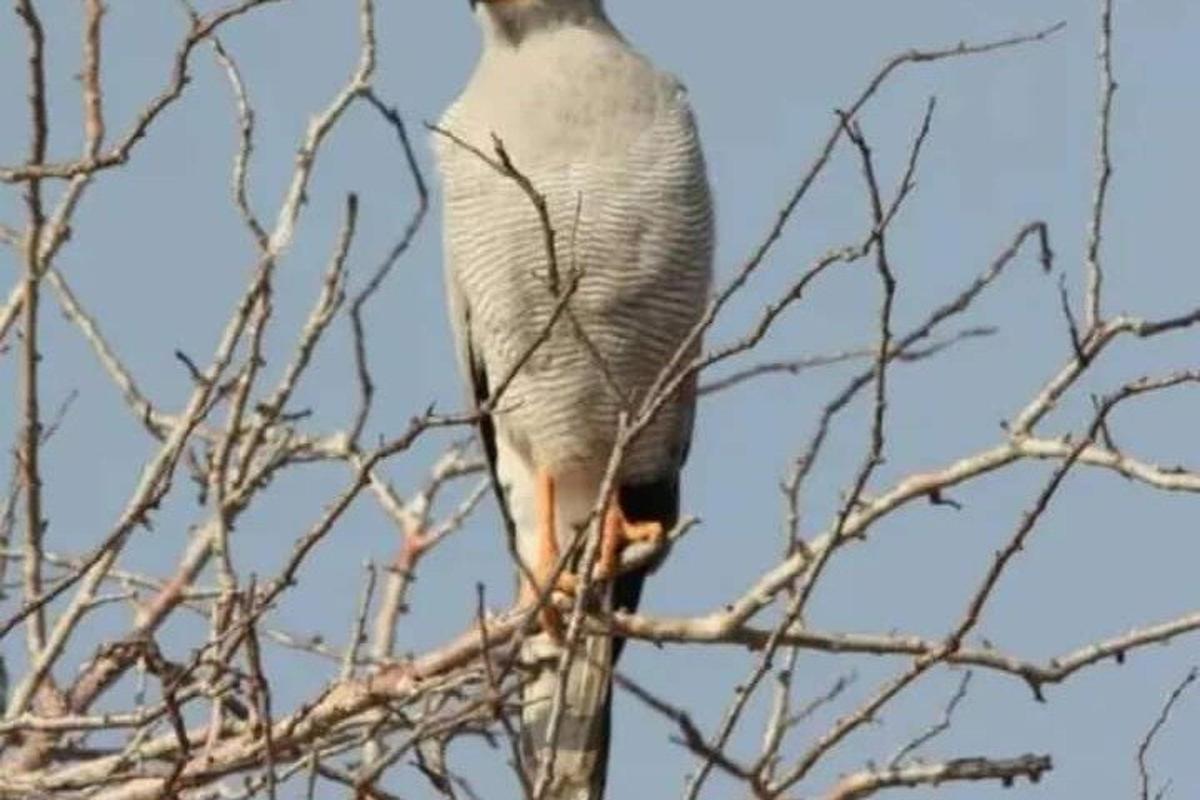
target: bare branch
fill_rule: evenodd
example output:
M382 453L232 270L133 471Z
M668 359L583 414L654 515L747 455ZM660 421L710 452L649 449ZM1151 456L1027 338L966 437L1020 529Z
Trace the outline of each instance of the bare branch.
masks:
M1113 72L1112 42L1113 38L1113 0L1101 0L1101 30L1099 59L1101 63L1101 98L1098 127L1096 158L1096 179L1090 219L1086 252L1087 277L1086 314L1086 324L1089 331L1096 329L1101 321L1101 309L1103 278L1103 269L1101 261L1101 250L1106 209L1113 168L1111 157L1111 132L1113 112L1113 102L1117 87Z
M941 763L908 765L903 767L893 767L880 771L867 771L848 776L840 781L832 790L823 796L827 800L858 800L892 788L914 788L924 786L940 786L947 783L996 781L1007 787L1013 785L1018 778L1024 778L1036 784L1045 773L1052 769L1052 761L1048 755L1026 755L1011 759L994 759L982 757L957 759Z
M363 96L394 130L401 146L407 168L417 192L417 204L401 236L364 287L355 297L351 305L351 319L354 336L355 361L360 390L360 406L349 433L350 442L357 442L366 424L371 408L374 391L367 360L365 324L363 320L363 311L367 302L376 294L398 261L409 249L428 212L429 204L428 190L414 153L405 123L397 110L384 104L372 90L368 89Z
M105 129L102 105L103 97L101 86L101 22L105 10L101 0L85 0L84 5L85 16L82 72L85 139L85 157L96 159L102 146L105 133Z
M191 54L195 47L210 37L224 24L257 8L281 0L243 0L237 4L217 11L207 17L196 20L188 34L174 55L171 76L167 86L143 108L129 130L121 140L106 152L93 157L58 163L46 163L44 156L24 167L0 167L0 182L16 183L42 179L68 179L112 168L126 163L139 141L143 139L159 116L181 96L189 81L188 67Z
M946 706L940 719L935 724L901 748L888 762L889 769L895 769L903 764L906 757L915 753L929 743L943 734L950 729L955 712L962 701L966 698L969 688L973 673L967 670L963 676L955 692Z
M265 251L268 246L268 235L252 208L248 197L247 178L249 160L253 150L255 116L238 66L217 37L213 36L211 40L215 58L227 75L235 101L238 120L238 148L234 159L232 180L234 203L260 251Z
M25 552L24 569L25 597L27 602L42 595L42 541L46 526L42 508L42 476L40 466L40 449L42 434L39 400L39 380L41 356L39 349L39 313L42 264L39 245L45 220L41 182L37 180L27 182L24 195L28 223L24 238L22 293L22 341L21 400L22 428L18 456L24 492ZM31 0L18 0L15 11L25 25L28 48L30 139L28 164L41 164L45 159L48 136L45 53L45 34L41 20ZM45 647L46 622L44 613L39 609L30 619L27 628L27 649L31 658L36 658Z
M726 376L701 385L697 391L700 396L718 393L764 376L782 374L794 376L820 368L859 361L869 358L875 354L875 348L858 348L825 355L810 356L789 361L770 361L740 370ZM894 360L908 363L922 361L937 355L956 344L972 339L990 337L996 333L996 328L978 327L964 330L924 347L896 352Z
M972 56L1048 39L1063 26L994 41L901 53L883 62L834 120L763 233L643 396L627 396L571 307L587 278L573 253L586 197L576 198L573 230L555 232L550 220L566 214L515 162L501 139L470 143L434 128L517 186L542 228L547 320L476 408L440 415L432 406L397 424L372 413L396 407L372 375L369 355L376 346L368 308L411 250L429 212L430 194L401 113L381 100L373 84L379 52L372 0L357 2L357 61L302 132L281 196L268 212L254 204L250 162L259 142L247 76L221 40L233 21L278 0L239 0L201 15L184 2L189 27L171 56L163 85L112 138L104 71L113 57L103 0L81 0L79 153L61 160L46 155L51 121L43 29L32 0L14 0L29 44L29 154L0 173L26 199L21 228L0 225L0 245L20 255L16 284L0 302L0 348L20 375L13 473L0 504L0 590L15 602L0 625L0 638L23 627L29 655L5 685L0 796L148 800L170 796L198 800L334 794L388 800L395 769L414 766L442 798L479 797L454 762L463 739L485 742L511 763L525 800L547 796L566 722L565 679L591 649L616 636L678 646L742 648L748 667L721 708L682 705L621 674L613 682L670 723L671 739L698 761L684 794L696 798L714 773L737 785L736 793L768 800L800 796L847 800L904 788L1036 781L1052 767L1049 755L920 758L964 713L971 667L1025 683L1040 702L1053 686L1149 647L1200 632L1200 609L1065 647L1044 662L978 637L1017 558L1035 557L1032 538L1072 472L1086 469L1127 479L1149 497L1200 493L1200 465L1153 461L1138 449L1133 426L1115 438L1109 424L1118 407L1164 390L1200 385L1196 365L1127 384L1087 408L1076 395L1116 348L1150 358L1160 336L1200 332L1200 307L1160 317L1130 313L1103 318L1103 242L1113 170L1113 2L1101 0L1101 91L1095 185L1085 251L1083 309L1059 288L1070 352L1025 394L1002 431L940 462L881 469L894 435L893 367L926 360L995 331L962 319L1020 258L1054 269L1048 222L1032 219L1000 241L996 254L951 295L901 325L896 285L909 271L895 261L903 213L917 201L917 170L931 141L935 100L926 103L888 186L880 182L886 169L863 131L870 106L905 66ZM680 391L711 395L768 376L791 376L851 363L840 389L818 408L783 478L782 548L741 591L696 614L608 613L592 594L603 510L620 483L625 453ZM191 381L177 407L149 395L103 333L111 324L74 291L57 260L91 184L127 163L192 81L192 52L207 43L229 88L235 136L227 201L250 237L247 276L211 350L180 357ZM600 488L585 524L563 548L554 575L571 569L583 583L572 598L554 593L551 579L531 602L491 615L478 587L474 619L441 646L402 656L412 586L428 555L472 520L493 482L469 441L417 442L503 411L506 390L544 342L570 330L623 406ZM955 507L959 487L1044 470L1046 479L937 637L910 619L897 631L865 634L810 626L808 601L834 581L835 561L918 506ZM151 440L140 474L116 518L59 554L40 541L53 508L41 509L42 451L66 410L50 415L45 393L57 361L41 361L39 323L47 286ZM366 216L349 190L323 275L297 332L280 337L274 303L284 298L284 265L337 129L360 100L395 134L397 182L414 188L390 246L347 298L351 256ZM841 151L858 159L867 214L845 240L825 241L726 341L700 346L765 266ZM818 286L843 268L873 270L879 293L868 347L766 361L756 351ZM345 633L332 637L274 617L300 609L324 588L323 560L333 546L363 546L349 512L363 497L383 512L392 561L381 575L370 561ZM855 735L896 710L895 700L935 674L955 676L955 694L887 753L839 780L820 771ZM352 349L358 403L343 422L328 428L322 408L292 408L302 381L321 374L322 345L345 309ZM536 669L557 680L549 709L547 746L525 765L516 721L531 692L529 647L552 609L567 624ZM194 486L200 496L174 562L155 574L141 567L135 537ZM277 529L262 510L285 478L307 469L325 476L319 510L293 530ZM809 520L806 495L825 490L835 431L852 420L864 450L827 519ZM1136 752L1142 799L1153 796L1148 753L1197 673L1193 669L1173 691ZM292 544L265 578L250 573L241 547L245 528ZM685 518L660 546L634 545L619 557L618 573L655 565L696 523ZM827 687L800 680L814 654L838 654L851 671ZM319 689L298 698L281 682L290 657L319 672ZM867 662L894 670L844 710L849 688ZM756 697L766 713L749 754L739 744ZM128 606L129 621L117 631L88 624L116 605ZM517 570L528 570L506 537ZM371 441L367 423L388 428Z
M1146 757L1155 739L1166 724L1174 707L1185 693L1200 677L1200 669L1192 668L1185 676L1183 680L1172 690L1156 719L1141 741L1137 750L1137 761L1140 784L1140 800L1151 800L1150 789L1151 778ZM1154 795L1156 800L1162 796L1163 792Z

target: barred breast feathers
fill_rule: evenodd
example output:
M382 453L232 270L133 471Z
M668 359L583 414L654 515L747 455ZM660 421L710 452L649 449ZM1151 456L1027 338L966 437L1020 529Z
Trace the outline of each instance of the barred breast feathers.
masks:
M546 198L557 240L560 271L580 267L584 276L571 310L608 367L606 377L572 333L559 326L510 386L507 398L515 408L497 423L551 463L606 456L620 402L606 382L614 375L628 398L646 390L696 320L707 298L712 250L712 214L703 160L685 91L675 79L655 69L619 39L583 30L546 38L535 51L485 57L462 96L443 117L442 126L488 153L493 133L501 138L514 163ZM436 137L445 183L447 277L457 329L469 313L471 331L459 330L491 373L503 376L542 331L556 303L548 287L541 221L519 187L454 142ZM690 432L690 409L667 409L629 458L635 471L660 471L682 449Z

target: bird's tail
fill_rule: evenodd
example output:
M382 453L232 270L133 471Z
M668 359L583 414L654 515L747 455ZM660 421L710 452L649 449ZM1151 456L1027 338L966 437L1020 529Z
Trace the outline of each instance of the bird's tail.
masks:
M520 658L532 677L522 691L521 745L525 771L533 784L544 771L551 777L543 800L604 800L610 746L613 672L626 640L598 634L581 638L565 678L557 736L552 736L553 710L560 684L558 674L563 647L543 632L524 641ZM679 494L677 475L652 484L619 487L619 502L627 518L635 522L657 521L668 531L678 522ZM646 577L659 565L657 560L638 569L623 573L597 593L599 601L610 609L633 613L638 608Z
M604 635L581 637L565 677L565 685L560 685L559 672L564 645L556 642L545 632L526 640L522 649L522 661L533 676L522 692L521 741L525 770L532 784L545 774L549 780L544 800L602 800L606 783L611 717L611 692L613 657L613 639ZM552 730L556 694L562 694L557 731Z

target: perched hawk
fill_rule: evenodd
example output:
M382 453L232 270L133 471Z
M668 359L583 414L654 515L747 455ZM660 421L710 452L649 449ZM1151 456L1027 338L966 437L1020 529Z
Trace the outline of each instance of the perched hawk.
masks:
M634 410L698 321L709 296L714 224L704 161L686 91L674 77L659 71L615 30L599 0L470 0L484 37L481 58L465 90L444 115L435 142L444 183L446 276L450 312L461 366L481 407L506 380L504 395L479 425L503 511L523 567L521 594L525 603L539 595L596 504L622 410ZM694 380L673 397L627 450L602 522L599 604L606 608L635 609L645 574L629 573L611 580L620 547L628 540L661 536L678 518L680 474L690 443L695 403ZM611 669L622 643L594 636L585 641L567 678L549 800L595 800L603 796L608 753ZM548 734L561 634L550 616L544 633L529 640L521 656L533 677L522 695L522 743L526 769L535 776L550 754ZM557 258L548 257L546 227L526 191L497 168L497 141L515 169L545 198ZM562 298L577 277L574 294Z

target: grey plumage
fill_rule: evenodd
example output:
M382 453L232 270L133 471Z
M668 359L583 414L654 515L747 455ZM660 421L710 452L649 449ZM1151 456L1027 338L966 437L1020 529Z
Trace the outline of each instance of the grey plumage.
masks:
M616 32L595 0L511 0L478 7L485 41L479 64L461 96L444 115L440 126L486 153L493 152L492 135L499 137L515 165L546 198L563 285L576 270L582 275L568 311L511 381L495 414L481 428L520 558L531 565L535 557L533 475L546 470L557 479L558 539L565 547L593 507L614 441L618 412L638 403L703 312L711 280L712 212L703 159L686 93L674 78L657 70ZM540 219L520 187L447 137L435 137L444 184L446 278L451 317L460 359L477 399L486 398L545 330L556 305ZM602 636L588 640L569 678L551 800L602 797L607 748L610 664L619 648ZM689 386L663 410L627 452L618 479L621 506L629 517L673 524L678 510L678 480L691 436L695 397ZM523 726L532 770L546 757L544 735L554 684L555 643L545 636L532 639L523 656L537 676L524 696ZM636 606L642 575L618 579L607 602Z

